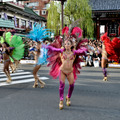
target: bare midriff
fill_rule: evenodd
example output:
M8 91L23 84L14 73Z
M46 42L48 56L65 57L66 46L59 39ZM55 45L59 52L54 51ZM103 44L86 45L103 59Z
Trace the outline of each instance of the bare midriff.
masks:
M61 58L62 64L60 68L61 70L62 71L67 74L68 73L69 73L73 71L73 63L75 59L75 57L73 53L72 51L72 53L68 55L69 54L64 54L66 53L61 54Z
M5 54L7 53L3 51L3 60L5 60L9 59L9 55L7 54Z
M102 45L102 57L103 59L107 59L107 53L105 49L105 45L103 43Z

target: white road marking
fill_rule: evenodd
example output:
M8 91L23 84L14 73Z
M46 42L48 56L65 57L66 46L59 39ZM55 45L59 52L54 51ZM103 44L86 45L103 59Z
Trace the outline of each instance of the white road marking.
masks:
M11 77L12 80L16 80L19 79L32 77L33 79L33 75L25 75L23 76L19 76ZM0 81L6 81L8 79L6 78L0 78Z
M5 86L17 84L27 83L32 82L35 80L33 79L26 79L24 80L12 81L13 82L9 83L4 82L0 83L0 86ZM45 80L50 78L44 77L38 77L42 80Z
M14 72L20 72L25 70L17 70ZM0 71L0 73L5 73L2 71L4 70ZM11 73L11 70L10 71Z
M22 75L27 74L31 74L31 72L21 72L19 73L12 73L10 74L11 76L16 75ZM7 75L4 74L0 75L0 77L7 77L5 76Z

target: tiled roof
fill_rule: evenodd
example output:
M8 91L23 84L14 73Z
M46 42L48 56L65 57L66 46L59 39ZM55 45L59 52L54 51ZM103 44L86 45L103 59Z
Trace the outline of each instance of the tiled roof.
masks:
M4 3L0 2L0 6L4 7L8 6L7 7L9 6L9 9L12 10L14 9L14 11L17 10L18 14L20 12L24 13L23 12L27 14L28 15L33 15L31 16L38 18L36 19L40 19L44 21L48 21L43 17L38 15L33 11L34 10L25 6L24 9L20 9L16 6L14 6L11 4L6 3L8 2Z
M30 8L25 6L24 9L25 7L24 12L28 13L32 15L34 15L40 18L44 21L45 21L47 20L43 17L36 14L33 10L33 9Z
M107 10L120 10L120 0L89 0L91 7L92 5L92 10L104 10L102 11Z

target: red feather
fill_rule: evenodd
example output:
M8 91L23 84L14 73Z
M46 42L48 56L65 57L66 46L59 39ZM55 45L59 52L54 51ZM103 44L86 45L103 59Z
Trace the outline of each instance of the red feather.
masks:
M62 36L65 32L65 34L68 34L69 28L67 26L63 28L62 31Z
M60 56L60 53L56 52L54 52L49 49L48 52L48 59L47 59L49 63L48 66L51 66L49 74L54 78L52 79L56 79L58 77L60 69L61 64L62 64ZM55 41L49 45L56 48L61 48L62 44L62 38L61 40L60 36L57 36Z
M120 39L116 38L115 38L111 41L109 37L108 38L107 33L106 33L101 37L102 41L104 41L105 48L107 53L108 53L108 58L110 59L118 62L120 59Z
M80 74L80 68L81 70L80 62L84 61L78 56L80 55L76 55L75 62L74 60L73 66L74 80L74 82L77 78L77 75L75 74ZM84 46L81 44L88 42L88 41L89 40L85 39L81 41L77 44L76 49L77 50L81 48L82 47L86 47L86 48L88 47L84 45ZM84 55L86 54L81 54L81 56Z
M78 27L74 27L72 30L71 35L75 35L75 37L78 33L79 34L78 37L79 39L82 35L82 29L81 29Z

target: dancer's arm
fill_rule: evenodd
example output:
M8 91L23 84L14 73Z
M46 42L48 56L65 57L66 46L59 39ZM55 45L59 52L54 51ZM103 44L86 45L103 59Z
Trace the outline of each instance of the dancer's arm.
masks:
M46 45L42 45L43 48L49 49L53 51L62 53L64 50L65 49L56 48L49 45L48 46Z
M16 48L14 47L8 47L5 49L9 52L14 49Z
M11 50L15 49L15 47L9 47L9 50Z
M87 49L84 47L83 47L80 49L72 51L74 52L74 55L83 55L84 54L85 56Z

